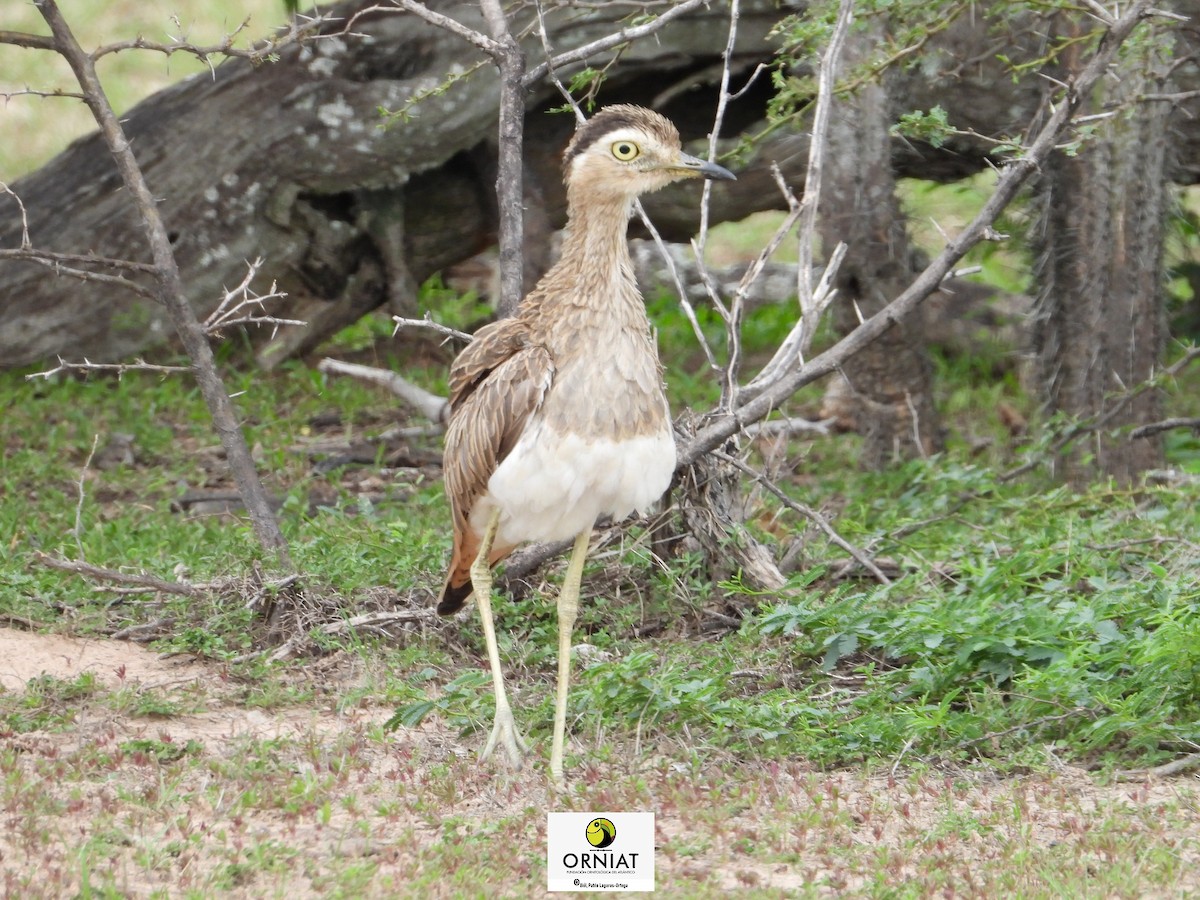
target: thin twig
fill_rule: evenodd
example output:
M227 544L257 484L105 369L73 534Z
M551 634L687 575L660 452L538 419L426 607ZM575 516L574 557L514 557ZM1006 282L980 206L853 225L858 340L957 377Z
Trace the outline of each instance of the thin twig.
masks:
M1169 777L1200 768L1200 753L1193 753L1167 763L1145 769L1129 770L1120 770L1114 773L1114 779L1121 782L1140 781L1155 777Z
M86 497L86 478L97 448L100 436L97 432L93 438L91 448L81 471L78 483L78 497L75 514L74 536L80 558L85 556L82 541L82 527L83 509Z
M26 380L41 379L48 379L60 373L76 371L85 372L114 372L121 378L126 372L139 371L148 371L164 373L185 372L191 371L191 367L179 366L150 364L139 358L132 363L114 364L93 363L85 358L83 362L77 363L68 362L59 357L59 365L52 369L25 375Z
M3 252L13 254L31 250L31 244L29 233L27 211L21 198L4 182L0 182L0 192L11 196L17 205L19 210L22 227L21 245L20 250L9 250Z
M795 501L764 475L736 458L721 451L713 450L712 455L729 463L753 478L789 508L816 524L834 543L848 553L883 585L891 585L891 581L867 555L840 535L820 513L805 504Z
M534 67L525 73L522 82L526 87L533 86L553 68L561 68L572 63L585 61L594 54L628 43L656 32L673 20L683 16L711 0L685 0L650 21L624 29L577 48L563 53Z
M1149 437L1170 430L1183 428L1200 429L1200 417L1193 417L1189 418L1171 418L1161 421L1140 426L1130 433L1130 439L1139 439Z
M411 328L431 330L448 338L466 343L470 343L473 339L473 335L464 332L439 323L433 320L430 313L426 312L425 317L421 319L404 318L399 316L393 316L392 320L397 324L393 332L393 336L403 328Z
M719 373L721 369L701 327L675 262L656 227L645 211L639 198L634 203L634 211L651 236L665 263L674 283L681 307L706 358L711 369ZM722 308L722 314L726 314Z
M725 319L727 343L727 355L719 408L727 412L736 407L741 354L741 327L743 315L742 295L735 295ZM709 135L708 159L713 160L717 157L718 144L729 99L730 68L736 44L740 5L739 0L731 0L727 41L723 54L721 76L713 125ZM708 271L705 260L705 250L708 237L710 206L713 184L706 179L703 185L700 210L701 216L698 236L693 242L693 249L702 281L717 308L722 309L720 299L713 280Z
M61 253L36 249L24 245L21 249L0 249L0 259L27 260L54 264L67 263L98 266L124 269L130 271L151 274L155 271L153 265L127 260L81 254ZM22 242L27 244L28 238L27 230ZM22 217L24 220L24 212L22 208Z
M242 325L271 326L276 329L281 325L304 326L308 323L302 320L286 319L270 315L263 311L264 305L271 301L285 298L287 294L277 290L276 282L272 282L269 292L260 296L249 287L264 262L260 257L252 262L247 263L247 273L237 287L225 290L221 301L201 325L208 334L218 336L222 330Z
M29 248L20 249L0 249L0 259L22 260L32 262L52 269L56 274L68 276L80 280L115 285L157 302L159 298L155 291L136 282L121 276L95 272L66 265L60 258L74 256L86 264L93 264L92 258L68 254L55 254ZM110 262L105 259L104 264Z
M397 7L418 16L427 22L452 34L472 44L495 59L502 51L501 43L497 40L468 27L448 16L430 9L415 0L391 0ZM389 11L389 7L373 7L363 12L380 11Z

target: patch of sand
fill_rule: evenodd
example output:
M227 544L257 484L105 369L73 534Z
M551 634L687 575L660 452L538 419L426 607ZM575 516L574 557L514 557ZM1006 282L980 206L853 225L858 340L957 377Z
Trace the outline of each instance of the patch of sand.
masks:
M125 641L71 637L0 628L0 687L9 691L22 691L30 679L45 675L71 681L86 672L92 673L102 685L110 687L133 683L148 687L166 688L194 679L201 669L192 661L181 657L166 659L138 644Z

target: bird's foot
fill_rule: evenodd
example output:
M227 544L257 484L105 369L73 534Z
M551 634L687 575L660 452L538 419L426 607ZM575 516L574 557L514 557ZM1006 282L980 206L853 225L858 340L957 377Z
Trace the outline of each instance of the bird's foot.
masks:
M504 707L497 709L491 734L480 755L480 759L487 759L498 745L502 746L509 763L514 769L519 769L522 765L525 753L529 751L529 746L518 730L510 708Z

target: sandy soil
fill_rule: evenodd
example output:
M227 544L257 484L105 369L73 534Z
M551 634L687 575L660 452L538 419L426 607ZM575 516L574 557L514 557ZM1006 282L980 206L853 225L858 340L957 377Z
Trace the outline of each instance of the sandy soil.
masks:
M540 771L512 774L477 763L475 738L463 739L432 718L420 727L382 735L378 727L393 710L368 704L341 710L338 690L307 706L264 710L237 703L216 665L160 657L137 644L0 630L0 680L11 701L38 674L68 679L90 670L103 684L186 696L203 708L171 716L132 716L98 699L78 709L66 727L0 735L0 748L15 748L0 772L0 891L8 898L78 896L85 878L127 896L315 897L474 896L451 872L492 879L497 896L541 896L547 809L602 809L626 796L649 797L657 815L659 892L667 896L718 896L725 891L755 888L765 897L809 890L828 897L868 894L915 879L947 896L1052 896L1060 873L1072 884L1134 859L1158 866L1152 886L1141 892L1136 871L1118 895L1189 896L1200 890L1200 791L1195 778L1162 779L1139 784L1101 784L1078 768L1014 779L983 772L950 776L811 771L801 763L738 768L729 761L697 770L675 760L616 753L602 763L585 761L597 735L575 736L583 761L573 771L574 794L555 798ZM141 740L194 748L175 763L128 749ZM499 822L514 836L504 845L477 840ZM446 877L419 881L431 868L445 867Z

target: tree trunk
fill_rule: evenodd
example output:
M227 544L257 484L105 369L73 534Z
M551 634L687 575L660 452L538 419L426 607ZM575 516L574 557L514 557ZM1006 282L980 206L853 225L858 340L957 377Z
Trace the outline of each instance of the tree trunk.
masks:
M1150 389L1128 403L1122 393L1152 377L1160 365L1166 339L1162 262L1170 189L1166 173L1172 153L1169 103L1143 100L1145 94L1166 94L1171 55L1170 35L1163 29L1122 58L1114 74L1091 99L1096 114L1107 113L1092 136L1083 136L1075 154L1060 152L1053 157L1042 181L1041 269L1033 332L1040 378L1050 410L1098 427L1087 442L1079 442L1063 453L1064 476L1073 483L1083 484L1102 474L1127 484L1147 469L1163 465L1162 444L1156 437L1135 441L1116 431L1162 419L1161 393Z
M876 313L910 283L916 271L891 167L890 119L885 85L870 82L832 106L829 125L829 152L820 197L820 236L827 252L841 240L849 248L834 281L839 292L834 304L834 324L840 333L850 332L863 319ZM939 420L932 401L931 369L925 351L918 316L909 316L852 358L829 385L822 414L863 435L861 465L877 470L899 458L928 455L942 448ZM878 37L875 26L848 38L841 71L848 71L871 56Z

